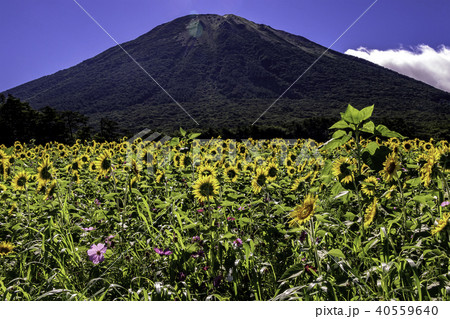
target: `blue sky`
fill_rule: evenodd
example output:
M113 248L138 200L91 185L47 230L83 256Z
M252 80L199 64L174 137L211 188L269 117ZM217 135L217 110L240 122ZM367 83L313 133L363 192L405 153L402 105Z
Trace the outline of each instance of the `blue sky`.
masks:
M120 43L134 39L158 25L191 13L235 14L250 20L305 37L324 46L328 46L335 41L348 26L376 0L220 0L76 0ZM74 65L94 56L116 44L81 10L73 0L16 0L2 2L2 21L0 31L0 91L4 90ZM450 0L379 0L333 47L334 50L354 54L395 69L405 64L405 50L414 57L427 55L425 60L410 59L407 69L420 77L416 70L417 64L428 64L429 59L434 59L433 69L429 70L425 67L428 77L443 76L442 84L448 79L450 91L450 74L441 71L450 54L444 47L450 48L450 18ZM377 58L381 53L385 58Z

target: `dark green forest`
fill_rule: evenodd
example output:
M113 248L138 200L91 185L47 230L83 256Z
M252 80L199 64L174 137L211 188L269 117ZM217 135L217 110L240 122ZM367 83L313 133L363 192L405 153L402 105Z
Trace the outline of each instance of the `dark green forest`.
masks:
M123 123L107 118L102 118L93 126L86 115L71 111L58 111L49 106L36 110L32 108L28 102L24 102L10 95L6 97L0 94L0 143L9 146L16 141L37 144L44 144L51 141L55 141L68 144L74 143L77 139L84 140L111 141L120 139L124 136L132 136L140 131L140 127L133 131L124 128ZM200 138L206 139L220 136L225 139L243 139L251 137L255 139L286 138L290 139L305 138L310 138L323 143L330 138L329 127L338 119L333 116L328 117L314 117L298 120L286 121L284 125L262 125L203 127L194 131L201 134ZM403 118L387 117L382 117L375 120L377 124L382 124L394 129L403 135L412 138L428 139L432 137L436 139L450 139L450 129L447 125L429 122L409 122ZM161 127L151 127L152 130L171 136L178 136L180 131Z

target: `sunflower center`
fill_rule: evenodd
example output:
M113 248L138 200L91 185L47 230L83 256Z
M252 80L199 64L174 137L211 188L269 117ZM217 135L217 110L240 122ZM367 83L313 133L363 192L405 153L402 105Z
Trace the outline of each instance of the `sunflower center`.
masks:
M342 165L341 163L340 170L341 174L345 175L349 175L350 173L349 164L347 163L343 163Z
M108 159L106 158L102 161L101 166L103 170L107 170L110 169L111 165L111 161Z
M387 172L390 174L393 174L396 168L396 164L395 162L391 162L391 164L390 162L387 168Z
M266 176L264 174L260 174L257 178L257 183L259 186L263 186L265 184L266 180Z
M213 185L210 183L203 183L200 187L200 191L201 195L205 197L213 195L214 189Z
M46 180L50 180L52 178L51 175L50 170L49 172L49 168L50 167L46 166L44 167L43 167L40 173L40 175L41 179Z
M306 204L303 209L300 213L300 218L303 219L307 218L312 212L314 207L314 205L312 204Z
M17 181L17 185L20 187L24 187L26 185L26 181L27 181L26 177L20 177Z
M271 177L275 177L277 174L277 169L275 167L271 167L268 172L268 175Z
M231 179L232 179L236 176L236 172L234 170L230 170L227 172L227 176Z

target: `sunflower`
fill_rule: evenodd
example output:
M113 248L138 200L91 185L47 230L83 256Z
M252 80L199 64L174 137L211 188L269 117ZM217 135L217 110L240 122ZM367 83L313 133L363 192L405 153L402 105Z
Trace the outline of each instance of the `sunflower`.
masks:
M365 194L369 196L373 196L374 195L377 188L379 182L378 181L376 177L372 176L370 176L365 179L362 184L361 191Z
M23 148L23 146L19 143L21 142L17 142L14 144L14 148L16 153L18 152L22 152Z
M130 167L131 165L131 170L135 176L140 176L140 172L142 171L142 165L139 163L133 158L134 159L131 159Z
M245 171L248 173L252 173L255 169L255 165L252 163L248 163L245 167Z
M272 162L268 164L266 168L267 172L267 180L270 182L275 181L277 177L278 171L278 166L276 163Z
M8 159L8 155L2 150L0 148L0 161L6 160Z
M76 172L80 171L82 167L82 163L79 158L75 158L66 168L71 171Z
M139 178L138 176L134 176L130 181L130 188L137 188L138 184Z
M50 198L55 194L56 190L56 182L57 181L53 180L48 187L45 194L46 199L48 199Z
M450 213L445 213L443 217L443 218L438 221L437 226L435 223L432 227L431 231L431 235L434 235L438 233L443 230L446 226L449 218L450 217Z
M299 187L301 182L302 182L302 178L297 178L294 182L291 188L292 191L294 191L298 190Z
M252 190L253 190L255 194L257 194L261 191L263 186L266 184L267 180L267 172L265 168L260 168L262 167L258 168L257 168L254 176L252 180Z
M287 174L292 177L293 176L295 175L297 171L295 167L291 166L288 166L287 170Z
M77 171L73 171L72 174L72 181L76 183L76 184L80 184L81 180L80 179L79 172Z
M48 159L44 159L42 163L38 168L37 171L38 171L36 177L37 180L39 185L44 185L48 182L53 179L52 175L53 169L52 165Z
M313 216L316 204L318 198L317 194L314 198L314 196L310 194L308 194L301 205L297 205L294 209L290 214L290 216L292 219L289 223L290 227L296 224L299 226L306 222Z
M15 246L11 243L5 242L1 242L0 245L0 256L5 256L9 254L13 251L14 247Z
M0 177L4 177L3 178L5 181L8 177L10 170L10 166L7 161L1 160L0 161Z
M390 153L387 157L385 162L383 163L384 167L381 173L381 174L383 178L386 182L390 182L393 178L397 178L397 172L400 168L400 163L398 162L398 158L396 154L394 153Z
M217 196L219 189L219 184L217 180L214 176L210 175L209 176L205 176L201 177L194 183L193 188L193 193L195 197L196 198L203 202L209 201L213 199L216 194Z
M32 150L30 150L26 152L26 157L29 159L34 159L36 155Z
M245 145L239 145L237 149L239 154L244 156L246 154L247 148L246 149Z
M25 152L20 152L17 157L21 160L23 160L27 159L27 156Z
M337 162L335 162L332 169L333 175L337 177L341 183L347 183L345 184L352 182L354 178L353 170L352 170L354 163L355 165L355 160L347 157L342 157L344 158L340 158Z
M433 149L433 145L429 142L428 142L424 144L423 143L422 147L424 151L429 151Z
M428 187L431 182L434 169L438 164L439 163L441 154L438 150L434 149L434 150L428 153L426 157L426 163L421 167L420 172L420 176L423 183L425 187Z
M157 170L157 174L156 181L158 184L165 182L165 175L164 171L160 170Z
M396 189L396 185L392 185L389 190L384 193L383 196L384 196L388 199L391 199L393 197L395 189Z
M192 161L191 157L185 154L183 154L180 159L179 166L183 168L187 168L191 166L192 165Z
M12 182L12 186L14 190L24 190L27 188L27 184L29 181L30 177L26 171L20 171L20 172L16 174Z
M89 155L85 154L83 154L79 159L82 163L84 165L88 163L89 163L90 159Z
M215 177L216 175L216 169L212 166L209 164L204 164L198 168L198 172L199 176L210 176Z
M105 150L98 158L95 162L96 168L100 176L105 176L111 171L112 165L112 156L109 150Z
M237 168L233 166L230 166L225 169L224 174L226 179L229 180L234 183L235 182L236 182L239 176L238 170Z
M413 143L410 141L404 141L402 144L404 150L407 152L411 151L413 148Z
M97 171L97 167L95 162L91 162L89 166L89 170L92 172L96 172Z
M365 228L369 227L372 222L374 218L376 213L377 203L377 198L374 198L373 203L368 206L366 210L366 213L364 217L364 226Z

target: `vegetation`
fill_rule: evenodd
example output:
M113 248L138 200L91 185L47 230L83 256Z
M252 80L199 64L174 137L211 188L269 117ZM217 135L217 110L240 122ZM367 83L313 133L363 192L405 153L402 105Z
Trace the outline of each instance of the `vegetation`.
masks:
M136 140L97 143L77 141L73 146L53 142L38 146L17 142L11 147L0 146L0 295L2 300L390 300L449 300L449 201L450 149L447 141L408 139L382 125L375 125L371 119L373 106L359 111L350 106L332 127L334 137L324 144L302 138L290 143L280 139L235 141L222 139L199 143L197 134L180 131L180 135L165 143Z

